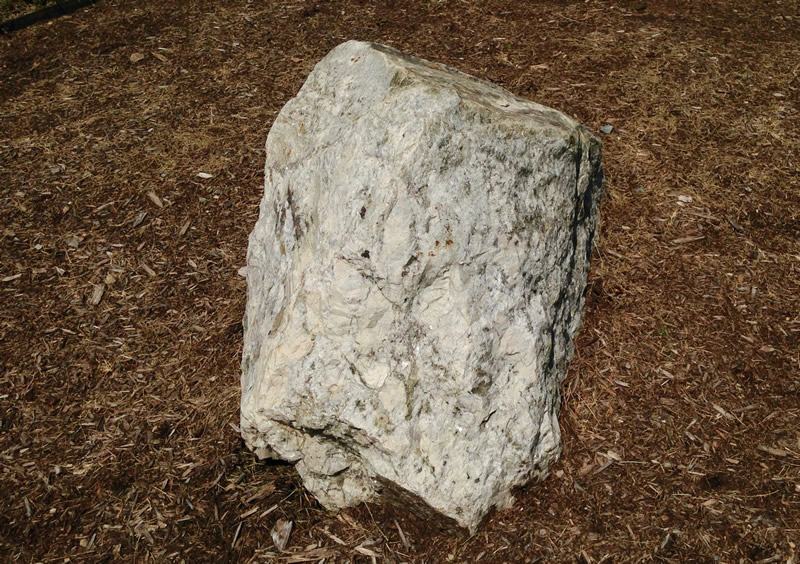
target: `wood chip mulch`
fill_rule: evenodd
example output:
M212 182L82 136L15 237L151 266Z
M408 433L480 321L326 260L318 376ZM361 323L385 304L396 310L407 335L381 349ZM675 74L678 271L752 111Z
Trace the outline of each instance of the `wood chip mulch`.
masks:
M796 1L524 1L394 0L157 2L108 0L58 19L0 36L0 560L7 562L121 561L220 562L797 562L800 557L800 100L800 7ZM474 536L453 534L398 509L375 504L329 513L305 492L292 466L259 461L244 448L237 429L244 281L238 274L261 198L265 135L280 108L296 92L317 60L337 44L351 38L378 41L498 83L517 94L568 112L603 137L607 192L588 291L586 319L563 394L564 455L548 479L519 490L513 508L494 513Z

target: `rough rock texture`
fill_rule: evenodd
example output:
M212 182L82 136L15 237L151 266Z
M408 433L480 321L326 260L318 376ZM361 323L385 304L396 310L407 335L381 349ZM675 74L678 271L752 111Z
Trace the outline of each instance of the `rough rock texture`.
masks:
M380 497L446 516L473 531L492 506L508 506L512 487L544 474L560 452L559 389L573 351L572 339L581 322L584 292L602 185L599 141L578 123L556 111L518 98L498 87L443 66L415 59L381 45L351 42L338 46L316 66L297 96L282 109L267 138L266 186L258 221L250 238L246 269L248 284L242 375L241 429L247 444L261 455L294 461L306 487L328 508L343 507Z

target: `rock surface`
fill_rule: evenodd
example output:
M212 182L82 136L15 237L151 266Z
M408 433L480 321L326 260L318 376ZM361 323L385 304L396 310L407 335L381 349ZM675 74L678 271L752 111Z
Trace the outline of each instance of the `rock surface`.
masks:
M376 44L348 42L337 47L317 65L296 97L282 109L267 138L266 186L257 223L249 241L246 272L248 287L242 369L241 431L248 445L260 455L293 461L306 486L326 507L337 508L371 500L400 502L421 512L442 515L473 531L493 506L508 507L511 487L544 475L560 453L558 417L561 384L573 351L572 339L581 324L584 292L602 188L599 141L577 122L554 110L517 98L499 87Z

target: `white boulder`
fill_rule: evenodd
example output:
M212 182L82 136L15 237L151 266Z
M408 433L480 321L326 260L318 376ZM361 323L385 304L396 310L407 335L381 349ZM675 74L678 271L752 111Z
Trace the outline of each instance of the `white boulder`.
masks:
M258 221L249 239L246 273L248 286L242 369L241 430L246 443L260 455L293 461L307 488L329 509L380 500L403 503L422 513L441 514L473 531L492 507L507 507L512 487L543 476L560 453L559 413L560 391L582 316L583 298L602 188L599 141L581 125L559 112L516 97L501 88L441 65L418 60L381 45L350 41L339 46L318 63L296 97L285 105L272 127L266 143L266 184Z

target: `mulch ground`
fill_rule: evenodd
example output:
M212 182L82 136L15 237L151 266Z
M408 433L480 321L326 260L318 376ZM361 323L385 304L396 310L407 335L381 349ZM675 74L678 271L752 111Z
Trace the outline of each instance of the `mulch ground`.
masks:
M800 552L800 83L800 6L797 1L505 1L412 0L131 2L105 1L74 14L0 37L0 560L6 561L226 561L629 562L797 562ZM324 510L305 492L292 466L259 461L244 446L237 430L244 281L238 274L261 199L265 136L280 107L297 91L316 61L337 44L351 38L378 41L491 80L524 97L565 111L590 127L614 126L603 138L607 191L588 292L586 318L563 394L564 455L548 479L519 490L514 508L494 513L475 536L448 532L399 509L373 504L335 513ZM279 519L294 523L286 552L278 552L270 534Z

